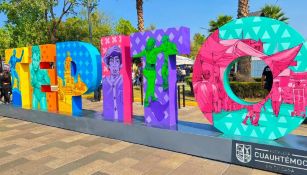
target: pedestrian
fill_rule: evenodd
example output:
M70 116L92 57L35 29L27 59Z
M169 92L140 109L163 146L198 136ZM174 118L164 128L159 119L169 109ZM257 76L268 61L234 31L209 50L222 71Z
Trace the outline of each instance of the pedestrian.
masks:
M182 75L181 72L182 74L180 67L177 67L176 72L177 70L177 83L181 81L181 77Z
M186 76L189 77L191 72L191 70L190 66L186 66Z
M272 87L273 81L273 77L272 72L269 66L266 66L263 71L262 76L261 83L264 89L265 89L269 92L270 92Z
M102 80L99 86L94 92L94 98L93 102L97 102L101 101L101 97L102 85Z
M2 83L3 79L2 81L3 77L3 73L1 69L0 72L0 100L2 103L2 99L4 95L2 86L4 85Z
M138 68L137 78L138 76L137 80L137 84L138 86L142 86L143 78L142 72L142 68L140 65Z
M4 71L2 79L2 87L3 91L2 89L4 96L4 103L7 104L5 103L10 103L11 86L11 77L10 73L6 70L7 71Z
M0 73L3 73L4 66L3 68L4 64L1 58L0 59Z
M184 67L181 69L181 82L184 82L185 80L186 75L186 71Z
M134 71L132 71L132 82L133 86L135 86L136 80L136 75Z

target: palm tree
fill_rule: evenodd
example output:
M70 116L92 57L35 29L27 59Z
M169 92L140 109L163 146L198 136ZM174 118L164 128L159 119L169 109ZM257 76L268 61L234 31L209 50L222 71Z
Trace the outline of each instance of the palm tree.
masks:
M248 16L249 12L249 0L238 0L238 12L237 17L240 18Z
M251 81L251 58L250 56L246 56L244 57L240 57L237 64L238 71L237 78L238 81ZM249 0L238 0L238 11L237 16L238 18L247 17L249 14Z
M276 5L270 5L266 4L262 9L261 7L261 11L265 17L267 17L275 19L283 22L287 22L289 18L285 16L285 15L282 11L281 7Z
M215 20L211 20L209 23L210 29L209 27L209 32L211 33L218 29L219 28L233 19L231 16L224 15L220 15L216 20L215 22Z
M143 0L136 0L137 18L138 16L138 29L140 32L144 31L144 24L143 9Z

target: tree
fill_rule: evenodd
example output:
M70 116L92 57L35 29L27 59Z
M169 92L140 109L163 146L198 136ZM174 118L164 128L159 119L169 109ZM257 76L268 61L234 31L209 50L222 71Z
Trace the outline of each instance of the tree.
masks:
M93 42L92 39L92 28L91 15L93 11L98 5L98 0L84 0L83 3L83 4L87 9L88 26L89 34L89 38L91 43Z
M238 81L252 81L251 74L251 58L250 56L246 56L244 57L240 57L240 58L237 64L238 72L237 77ZM249 0L238 0L238 12L237 16L238 18L247 17L249 13Z
M49 35L51 43L55 43L57 40L57 32L58 28L62 21L64 16L68 15L69 14L76 14L75 10L76 6L80 5L83 1L79 0L63 0L63 6L61 11L59 15L57 16L54 11L54 9L57 5L58 7L58 0L48 0L47 7L45 13L45 19L48 23L50 20L49 31ZM47 14L49 13L50 15Z
M220 15L216 20L217 21L211 20L209 23L209 32L211 33L218 29L219 28L233 19L231 16L224 15Z
M87 21L82 19L78 17L74 17L70 18L67 18L66 21L62 22L59 26L57 36L58 42L69 41L81 41L88 37L87 25Z
M100 47L100 43L101 37L106 36L108 36L114 34L112 22L108 16L102 12L96 11L91 16L93 27L93 42L92 44L96 46L98 48ZM88 41L86 40L85 40L83 41Z
M4 12L7 16L8 20L7 25L13 29L12 37L13 42L12 47L16 47L22 45L36 44L45 43L55 43L57 40L57 32L58 28L63 20L64 16L71 14L75 14L74 9L81 4L82 0L63 0L62 9L59 14L54 13L54 9L59 5L58 0L19 0L2 0L0 4L0 12Z
M285 16L285 15L280 6L274 5L270 5L266 4L265 6L261 8L261 11L265 17L273 18L274 19L284 22L288 22L288 20L289 18Z
M79 41L90 42L90 39L88 33L88 22L87 17L87 13L82 13L82 11L79 15L68 19L60 24L58 32L58 41ZM98 13L100 12L96 11L95 12L91 14L92 31L92 44L99 48L100 44L100 41L101 37L113 34L113 27L110 20L108 16L107 16L103 13Z
M144 24L143 9L143 0L136 0L137 18L138 16L138 30L141 32L145 31L144 30Z
M4 29L10 30L10 34L11 38L10 47L18 47L33 44L37 44L42 43L47 41L46 32L47 27L46 23L44 19L44 13L46 8L45 3L44 5L45 0L38 0L34 1L30 0L22 0L24 1L16 0L3 0L0 4L0 12L5 13L7 17L7 21Z
M240 18L248 16L249 12L249 0L238 0L238 9L237 13L238 11L237 17Z
M2 57L3 58L5 55L5 49L10 47L11 37L8 29L4 28L0 28L0 62ZM0 63L1 65L1 61Z
M8 39L6 41L1 36L0 54L3 55L2 49L21 47L32 45L37 45L62 41L81 41L90 42L92 37L93 45L99 48L100 42L100 37L113 34L113 27L109 17L102 13L96 12L90 14L92 29L92 35L89 39L88 28L88 16L81 18L83 17L81 13L76 13L75 10L76 7L89 2L86 0L68 0L60 1L63 5L62 11L57 14L53 11L55 7L59 5L56 0L35 0L37 1L29 0L3 0L0 4L0 11L7 15L7 21L4 28L1 28L0 35ZM66 21L63 20L64 16L70 14L75 14L75 17L67 18ZM98 2L93 0L90 2Z
M126 20L122 18L121 17L115 27L115 31L117 34L128 35L132 34L133 33L137 32L137 29L133 26L129 20Z
M191 48L191 52L189 56L190 57L195 59L199 51L199 50L204 42L206 38L203 34L197 33L195 34L194 34L192 43Z

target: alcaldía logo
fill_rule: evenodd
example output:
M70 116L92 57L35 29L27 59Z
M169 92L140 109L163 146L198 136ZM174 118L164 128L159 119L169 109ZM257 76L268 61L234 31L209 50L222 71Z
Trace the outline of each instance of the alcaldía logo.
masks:
M236 143L236 156L237 160L243 163L249 163L251 161L252 155L252 146L250 145Z

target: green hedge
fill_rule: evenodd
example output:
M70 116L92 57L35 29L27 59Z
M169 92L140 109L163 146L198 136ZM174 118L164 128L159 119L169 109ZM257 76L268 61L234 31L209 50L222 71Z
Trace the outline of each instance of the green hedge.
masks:
M230 82L230 86L232 90L236 95L242 99L249 98L265 98L268 92L262 87L261 82Z
M192 84L192 76L186 76L185 78L185 82L188 83L190 83L191 82Z
M185 77L185 82L188 83L186 84L190 86L191 93L194 97L194 91L192 81L192 72L191 75L188 77L189 76Z
M263 78L255 78L253 79L257 82L261 82L261 79Z
M261 85L261 82L230 82L230 85L232 90L236 95L242 99L251 98L265 98L268 93ZM186 77L185 80L188 85L190 85L192 90L193 90L192 82L192 78L190 77ZM260 79L261 81L261 78Z

